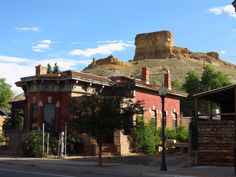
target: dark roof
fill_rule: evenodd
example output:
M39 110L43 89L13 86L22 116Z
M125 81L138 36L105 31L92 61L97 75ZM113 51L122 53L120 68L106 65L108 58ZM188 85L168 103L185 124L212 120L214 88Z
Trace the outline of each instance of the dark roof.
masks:
M21 78L21 80L22 81L16 82L17 87L19 85L20 87L20 83L23 81L33 81L42 79L45 80L67 80L71 79L81 81L93 83L105 85L109 85L113 82L111 80L106 77L99 76L87 73L80 72L69 70L61 72L57 73L54 73L44 74L37 76L33 76L25 77Z
M203 92L193 95L196 98L212 101L220 103L227 101L232 101L233 98L234 100L234 91L236 87L236 84L234 84L232 85L226 86L221 88L215 89L209 91Z
M113 82L109 79L109 78L101 76L91 74L87 73L79 72L75 71L71 71L72 75L73 78L75 79L79 79L87 81L96 82L104 83L105 84L109 84Z
M147 84L141 80L139 79L132 78L127 76L113 76L115 77L110 77L111 80L115 81L120 79L121 80L125 80L129 82L131 82L138 88L139 88L152 91L154 92L158 92L158 91L160 87L161 86L154 83ZM180 97L187 97L187 93L178 92L174 90L167 90L167 94L170 95Z

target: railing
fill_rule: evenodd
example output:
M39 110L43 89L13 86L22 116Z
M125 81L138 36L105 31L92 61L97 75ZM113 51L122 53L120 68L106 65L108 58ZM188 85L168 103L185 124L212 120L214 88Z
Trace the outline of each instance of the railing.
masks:
M218 114L198 114L197 116L198 120L235 120L236 116L236 113L220 113Z

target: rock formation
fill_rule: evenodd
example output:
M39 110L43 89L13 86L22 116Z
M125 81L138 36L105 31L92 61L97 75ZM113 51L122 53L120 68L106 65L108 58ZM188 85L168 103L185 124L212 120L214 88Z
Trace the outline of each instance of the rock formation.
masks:
M135 53L134 60L153 59L179 58L177 59L184 58L198 59L203 59L209 62L213 60L219 60L219 55L217 52L211 51L213 52L203 53L196 53L189 50L187 48L179 47L174 46L174 38L170 31L158 31L160 32L145 33L136 35L135 42L136 48Z
M135 53L134 60L146 59L159 58L168 58L172 57L173 53L172 51L174 42L173 41L173 35L168 31L162 31L158 32L148 33L138 34L135 38L135 42L136 48Z
M207 55L218 60L219 58L219 54L217 52L211 51L213 52L208 52Z
M98 59L98 60L95 58L92 59L92 63L86 68L88 69L92 68L96 66L107 64L123 65L123 62L118 60L118 59L114 57L111 55L106 58Z

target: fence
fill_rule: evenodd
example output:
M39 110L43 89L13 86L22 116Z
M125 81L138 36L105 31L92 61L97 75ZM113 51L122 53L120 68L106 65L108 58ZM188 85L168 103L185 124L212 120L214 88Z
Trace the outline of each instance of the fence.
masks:
M6 140L6 144L7 150L12 151L12 153L13 153L17 154L21 152L21 148L24 141L31 135L32 131L22 130L8 130L4 132L4 133Z

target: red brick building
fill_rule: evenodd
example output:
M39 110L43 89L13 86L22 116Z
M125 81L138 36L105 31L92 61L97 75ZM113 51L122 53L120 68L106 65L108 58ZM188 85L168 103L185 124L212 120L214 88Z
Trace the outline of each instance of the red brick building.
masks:
M105 94L107 93L111 95L117 94L137 100L143 100L145 105L144 112L144 119L146 122L151 120L156 122L157 127L161 127L161 119L162 115L161 106L161 99L159 95L159 86L149 82L149 69L145 67L142 70L141 80L124 76L104 77L99 76L86 73L68 70L63 72L47 74L47 68L40 65L36 67L36 72L35 76L21 78L21 81L15 83L24 90L25 97L24 104L24 130L30 130L35 127L42 127L42 123L45 122L46 129L52 129L58 131L62 131L64 126L69 120L71 116L69 109L70 103L72 99L91 94ZM171 90L171 81L170 74L167 72L164 76L164 85L168 88L165 101L166 121L166 127L177 127L180 123L180 98L186 95L177 93ZM121 142L116 139L121 140L123 135L119 134L118 138L115 134L114 143ZM121 149L119 153L123 153Z

